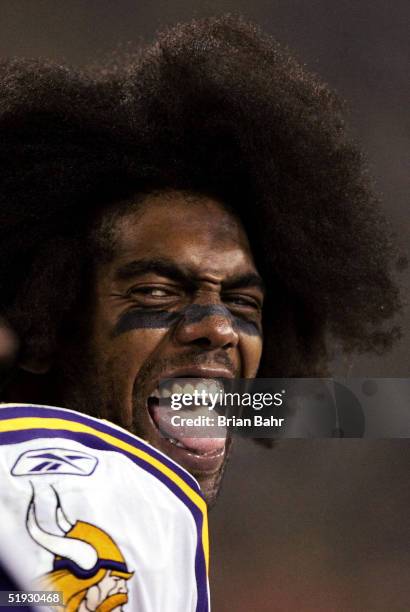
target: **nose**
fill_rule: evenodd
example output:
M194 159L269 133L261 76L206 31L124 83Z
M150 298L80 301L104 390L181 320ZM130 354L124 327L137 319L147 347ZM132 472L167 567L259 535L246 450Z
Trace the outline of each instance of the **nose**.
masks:
M175 337L178 343L185 345L193 345L208 350L220 348L229 349L237 346L239 339L238 333L235 327L234 320L231 314L227 308L221 304L193 304L186 308L175 332Z

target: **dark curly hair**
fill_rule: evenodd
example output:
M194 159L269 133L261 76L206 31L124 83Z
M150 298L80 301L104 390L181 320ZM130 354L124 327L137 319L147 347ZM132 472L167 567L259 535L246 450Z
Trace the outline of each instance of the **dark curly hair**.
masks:
M0 217L0 290L2 311L22 338L22 350L39 355L53 353L66 332L79 299L84 293L92 260L101 256L101 240L93 240L96 220L145 191L175 188L208 194L226 203L242 220L249 237L257 265L268 287L264 318L265 347L259 376L313 376L325 373L327 360L326 335L336 337L348 351L384 351L399 333L387 322L399 309L399 295L390 273L392 250L388 233L369 184L362 156L346 134L340 102L326 86L294 60L280 45L243 20L227 16L180 25L159 35L155 43L109 68L83 73L45 62L9 61L0 65Z

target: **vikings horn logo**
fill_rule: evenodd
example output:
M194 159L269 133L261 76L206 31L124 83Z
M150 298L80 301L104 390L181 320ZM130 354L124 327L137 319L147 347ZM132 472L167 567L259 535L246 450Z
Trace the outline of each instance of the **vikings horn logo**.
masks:
M110 536L103 530L89 523L77 521L73 526L63 512L57 492L54 490L57 499L56 514L56 523L64 535L54 535L41 528L36 515L34 490L27 514L26 525L31 538L42 547L54 555L53 570L40 577L38 587L43 590L61 591L63 595L64 607L60 609L66 612L119 612L124 610L123 606L128 602L128 594L127 581L133 576L133 572L129 572L124 558L119 548Z

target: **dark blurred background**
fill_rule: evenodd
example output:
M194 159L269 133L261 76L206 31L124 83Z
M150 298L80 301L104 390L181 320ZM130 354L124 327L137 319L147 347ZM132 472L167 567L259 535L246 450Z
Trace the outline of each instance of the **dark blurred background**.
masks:
M220 498L211 515L212 582L214 612L322 612L379 611L404 612L410 609L410 487L409 483L410 443L406 440L374 441L348 440L287 440L268 450L248 441L237 441ZM78 65L92 63L128 41L149 41L159 28L192 18L228 12L240 13L256 22L290 48L312 70L320 74L347 102L351 129L367 153L374 181L403 256L408 256L410 239L409 190L409 48L410 2L404 0L255 0L250 4L241 0L0 0L0 56L48 57ZM409 377L410 318L407 306L402 319L403 339L386 357L358 356L347 361L339 356L334 363L334 374L369 377ZM410 292L410 278L408 269L398 275L405 300Z

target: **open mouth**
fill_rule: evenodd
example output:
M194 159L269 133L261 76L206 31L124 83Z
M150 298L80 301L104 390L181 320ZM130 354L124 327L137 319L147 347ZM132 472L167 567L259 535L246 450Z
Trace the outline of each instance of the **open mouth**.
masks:
M160 437L159 445L161 449L191 472L210 472L218 470L222 463L225 452L227 433L225 429L215 426L216 413L210 410L210 398L215 399L224 389L223 385L219 380L212 378L184 376L180 378L169 378L162 381L150 394L147 401L148 412L152 422ZM183 396L193 398L193 405L188 408L184 406L182 410L176 410L171 407L171 398L179 398ZM181 424L181 419L175 419L174 416L185 418L189 417L191 425L187 427Z

